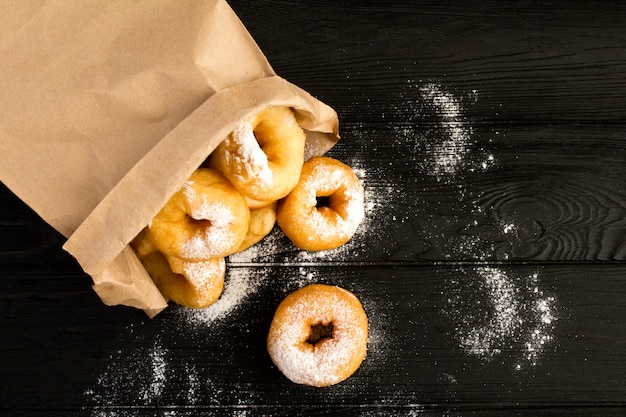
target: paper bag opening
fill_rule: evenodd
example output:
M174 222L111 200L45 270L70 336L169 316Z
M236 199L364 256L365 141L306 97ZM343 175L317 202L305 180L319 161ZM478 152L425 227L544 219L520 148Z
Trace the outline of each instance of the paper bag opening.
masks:
M94 280L94 288L105 304L125 304L152 311L164 308L166 303L135 256L128 244L150 221L169 199L240 121L260 111L267 106L276 105L291 107L295 112L300 126L308 132L306 149L307 157L324 154L338 139L338 119L334 110L316 99L308 93L278 76L273 76L224 89L211 97L171 131L133 167L100 203L70 237L64 246L78 261L82 267Z
M310 132L307 151L310 156L332 145L337 138L337 114L297 87L276 76L263 53L225 0L164 0L107 2L87 0L48 0L44 2L12 2L0 17L0 54L4 62L0 69L0 108L4 109L0 123L0 180L56 230L70 238L64 246L94 279L94 287L106 304L124 304L142 309L152 315L167 306L127 243L146 225L166 200L227 134L237 121L265 105L280 104L295 108L301 126Z

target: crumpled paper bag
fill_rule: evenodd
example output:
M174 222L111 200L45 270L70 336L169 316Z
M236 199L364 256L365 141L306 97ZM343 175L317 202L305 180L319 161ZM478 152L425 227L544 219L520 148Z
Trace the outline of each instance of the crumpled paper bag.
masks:
M295 85L276 75L260 49L227 3L221 0L154 0L132 1L47 0L11 2L0 4L0 156L0 180L53 227L69 238L64 246L94 280L94 289L105 304L136 306L152 316L168 306L128 244L134 238L240 120L270 105L285 105L294 108L300 125L307 131L307 155L324 154L338 139L338 119L334 110Z

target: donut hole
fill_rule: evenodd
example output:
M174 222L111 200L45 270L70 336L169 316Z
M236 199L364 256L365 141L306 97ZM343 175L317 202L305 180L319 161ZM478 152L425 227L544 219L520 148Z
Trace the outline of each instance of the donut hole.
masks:
M314 206L318 209L322 207L330 207L330 196L317 196L316 199L316 206Z
M341 187L337 189L328 189L318 190L316 196L316 208L319 209L325 207L329 209L335 210L336 207L340 205L348 199L344 191Z
M197 219L192 217L188 215L187 217L187 221L189 225L195 229L205 229L211 227L212 223L212 221L207 219Z
M257 128L253 129L253 134L261 150L265 153L265 147L270 143L272 139L271 132L267 131L270 130L262 123L257 126Z
M333 339L333 334L334 326L332 322L326 323L319 322L311 326L310 333L306 342L314 346L323 341L327 339Z
M257 142L260 149L263 150L266 143L266 141L261 133L257 131L253 131L254 136Z

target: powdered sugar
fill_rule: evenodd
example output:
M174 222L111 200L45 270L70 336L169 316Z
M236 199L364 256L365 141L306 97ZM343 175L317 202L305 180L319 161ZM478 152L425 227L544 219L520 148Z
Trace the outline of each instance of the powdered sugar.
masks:
M255 327L255 306L268 304L259 292L269 290L278 293L277 299L305 285L331 279L336 285L347 284L358 290L355 280L335 271L328 277L326 268L281 268L278 274L282 278L274 280L276 272L272 267L233 267L227 276L221 300L205 310L196 310L173 306L155 320L144 323L135 329L129 328L131 335L114 342L115 347L109 355L107 367L100 374L92 387L84 391L85 400L92 405L92 416L105 417L125 416L137 409L148 408L155 415L181 416L216 406L215 412L207 411L209 415L233 415L234 410L246 413L265 400L263 384L250 383L244 375L241 382L223 373L238 369L235 362L222 367L216 360L216 352L228 350L234 340L243 355L255 355L260 346L264 346L265 338L254 340L252 345L246 345L248 332ZM371 320L367 362L369 368L379 366L386 359L385 346L389 341L379 301L370 297L363 297L362 304ZM333 395L354 397L360 394L361 385L345 383L335 386ZM271 367L269 360L261 366ZM242 368L242 375L248 372Z
M363 188L366 172L363 167L351 168L356 177L354 182L346 180L345 171L326 172L318 169L310 178L304 188L310 191L303 195L303 205L310 207L310 211L307 217L307 222L317 225L313 228L318 238L324 238L324 235L341 235L351 239L345 244L336 249L319 251L307 251L303 250L292 253L294 246L284 235L280 228L276 227L258 243L247 249L229 256L230 263L238 265L253 263L257 265L264 262L276 262L279 256L284 264L318 259L329 258L340 260L345 256L355 257L354 245L362 241L362 234L367 232L370 215L381 207L374 200L372 193ZM315 208L316 204L316 193L319 189L321 194L331 194L336 193L339 204L334 205L333 209L322 208L328 212L324 213ZM289 258L283 258L288 252Z
M400 112L408 112L407 123L400 123L393 127L396 137L396 142L403 146L413 144L414 148L409 150L422 174L433 177L440 181L448 181L469 172L485 171L496 163L494 156L486 152L473 137L473 129L466 104L478 102L478 93L475 89L470 92L457 92L452 86L432 81L421 83L410 81L401 96L402 104L397 106Z
M316 229L322 233L326 230L334 233L341 232L346 236L352 236L348 242L335 249L319 251L299 251L295 256L294 261L336 260L355 259L358 253L357 246L363 242L363 238L370 230L375 219L380 217L379 211L383 208L381 204L381 199L385 199L376 189L363 187L368 180L368 173L360 161L352 164L351 169L358 181L358 187L356 186L357 182L353 182L354 187L348 186L342 178L338 178L339 183L331 185L330 189L342 187L343 198L345 203L336 208L339 214L336 223L329 225L327 221L318 213L319 218ZM377 233L383 234L385 230L378 230ZM326 184L332 184L331 180Z
M164 394L170 369L167 357L169 351L162 347L160 339L156 338L151 348L131 350L130 356L123 356L129 352L116 352L110 355L108 369L98 377L96 388L86 390L84 394L97 404L92 415L101 417L120 415L110 408L112 408L129 400L148 405L157 404Z
M216 201L207 202L203 204L197 204L198 200L190 200L191 213L191 217L199 221L204 220L208 222L201 227L197 227L190 239L180 244L181 256L188 259L199 258L205 258L211 254L219 254L228 251L234 244L237 237L232 230L232 225L236 220L234 215L230 207L222 202Z
M211 225L218 228L228 227L234 220L234 216L230 208L225 203L207 198L209 196L200 195L193 186L194 181L188 181L183 187L183 191L189 210L189 216L195 220L206 220L210 221Z
M273 360L286 377L296 383L316 385L327 385L337 383L345 378L346 367L349 369L354 357L359 357L363 345L360 341L366 341L366 330L359 327L362 322L357 310L346 299L347 295L341 290L341 294L326 292L302 295L281 314L282 320L273 322L268 341L268 350ZM306 342L311 331L309 316L325 325L333 323L332 337L325 339L314 345Z
M290 244L282 232L276 227L258 243L243 251L232 254L228 257L229 263L237 265L247 265L254 264L258 265L263 262L267 262L269 260L263 258L269 258L270 262L278 254L280 250Z
M225 157L229 166L236 166L240 168L238 175L247 177L265 183L271 183L273 176L272 170L270 169L267 156L263 151L256 138L251 124L246 121L242 121L235 129L226 141L231 142L227 144L226 149L234 149L233 152L226 150Z
M521 324L517 289L498 269L485 267L477 270L482 280L487 300L492 308L490 316L485 323L469 327L460 339L462 347L471 354L483 357L487 357L500 354L502 339L514 333Z
M555 337L553 333L558 317L556 300L554 296L548 295L539 287L539 274L535 273L530 278L528 290L532 292L533 296L530 302L529 309L532 319L532 325L527 328L524 340L524 345L522 349L523 355L523 361L519 361L516 365L516 369L521 370L526 363L536 367L542 354L548 346L554 343Z
M363 255L369 259L376 255L369 252L370 247L366 243L373 230L380 239L386 239L391 228L382 226L387 219L401 223L405 220L388 217L388 213L398 200L403 198L400 187L390 185L386 186L374 186L375 181L385 175L381 172L376 173L362 161L357 160L349 162L352 170L359 180L363 188L363 198L359 197L354 200L358 210L362 213L358 215L352 214L351 217L358 220L352 238L345 244L336 249L320 251L298 251L290 261L297 262L344 261L359 261ZM278 251L283 243L279 238L274 238L274 252Z
M179 314L182 314L184 320L189 321L198 325L209 325L217 321L222 319L239 307L246 298L258 290L267 277L260 270L253 274L245 269L229 269L225 282L223 292L220 297L215 303L204 309L179 309Z
M149 357L151 374L151 379L149 384L140 396L145 401L155 398L160 398L163 393L163 391L165 384L167 367L167 363L165 359L165 350L158 346L149 353Z
M491 267L479 267L470 272L461 270L461 278L451 279L446 290L448 303L443 312L453 320L456 326L454 336L458 341L461 348L469 354L487 362L499 358L504 361L508 359L512 360L514 369L520 370L527 366L537 365L544 351L554 340L553 330L557 319L555 297L546 294L540 287L539 274L535 272L528 276L520 278L513 277L502 269ZM518 352L518 357L508 358L504 356L506 352Z
M300 227L310 241L325 241L346 240L353 236L364 215L364 202L363 189L358 178L353 174L351 169L343 164L338 165L331 161L327 163L328 159L309 160L306 164L312 164L312 170L303 174L297 187L289 198L298 198L300 202L296 206L306 219L293 219L303 224L297 229L300 234ZM317 200L318 196L330 197L330 204L316 209Z
M433 83L428 83L419 89L426 101L432 103L440 117L442 140L427 145L432 156L432 162L429 172L434 175L439 176L443 174L447 175L454 174L463 163L467 154L470 143L470 132L466 125L462 119L462 108L456 98L450 93L442 89L440 85Z
M220 285L225 272L225 260L222 258L217 258L207 261L201 261L195 262L183 261L180 270L172 267L172 270L177 273L182 273L191 285L202 294L213 292L218 284Z
M456 322L454 334L461 348L468 354L486 362L510 359L517 370L536 365L547 347L554 343L553 332L556 320L556 299L542 291L539 273L535 272L525 277L515 277L496 267L477 267L472 270L462 270L459 277L448 282L448 304L444 312ZM474 102L479 98L476 89L467 96L463 92L455 93L452 87L429 81L421 86L410 85L411 89L417 88L420 99L415 111L422 118L435 123L434 128L416 142L415 154L423 159L422 172L441 181L457 183L458 201L467 201L470 192L463 180L469 174L488 170L498 165L495 155L477 144L463 103L469 99ZM453 208L458 215L429 225L432 241L442 242L439 248L446 258L476 259L482 261L494 258L508 259L510 255L502 241L511 241L504 237L518 232L518 225L513 221L500 222L489 234L484 233L491 224L488 209L477 205L476 200ZM397 129L402 141L416 140L416 131L411 128ZM461 211L470 218L470 224L462 225ZM518 357L506 358L507 352L517 352ZM406 97L408 104L417 104Z

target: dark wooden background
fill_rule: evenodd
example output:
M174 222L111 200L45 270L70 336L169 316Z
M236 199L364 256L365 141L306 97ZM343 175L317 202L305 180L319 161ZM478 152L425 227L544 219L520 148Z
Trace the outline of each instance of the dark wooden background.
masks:
M313 256L296 252L277 230L256 252L230 259L228 283L246 283L250 294L213 322L188 321L188 314L173 306L152 320L130 307L104 307L90 287L90 280L61 248L64 240L8 190L0 187L0 413L9 416L226 416L291 415L409 416L626 415L626 3L615 1L560 2L469 1L230 1L232 6L279 74L334 107L340 116L342 140L329 154L356 167L368 192L367 219L353 241L338 251ZM348 288L360 297L368 313L372 332L367 359L353 377L341 384L324 389L295 386L274 368L265 350L265 337L275 307L287 293L309 282L327 282ZM496 314L505 294L515 295L518 325L508 334ZM497 332L485 351L469 351L466 339L472 330ZM485 271L496 273L504 287L498 292L485 283ZM536 331L546 343L528 348L528 332ZM537 316L538 301L548 302L550 321ZM455 165L441 165L444 156L452 157ZM454 112L445 113L445 99Z

